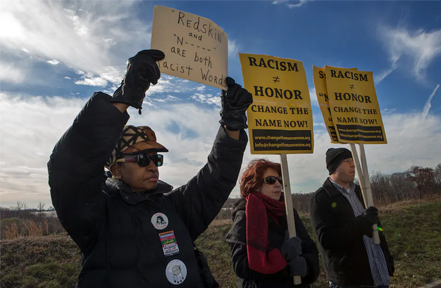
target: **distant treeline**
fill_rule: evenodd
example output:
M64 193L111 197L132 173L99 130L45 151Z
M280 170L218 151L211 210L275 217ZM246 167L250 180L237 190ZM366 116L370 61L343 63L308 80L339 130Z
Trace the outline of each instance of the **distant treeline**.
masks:
M384 174L379 172L375 172L370 176L370 180L375 206L384 206L393 203L405 200L429 198L434 196L441 195L441 163L434 169L427 167L413 166L405 172L389 174ZM293 204L294 208L301 214L309 214L309 206L310 200L314 192L308 193L292 194ZM230 209L223 209L218 215L217 219L226 219L231 218L231 213ZM237 199L229 198L223 208L230 208Z
M428 199L441 196L441 163L434 169L427 167L413 166L405 172L391 174L391 175L377 172L372 174L370 178L373 197L375 206L384 206L393 203L405 200L420 199ZM17 202L17 206L8 208L0 208L0 231L1 239L9 238L10 239L22 236L39 236L63 233L65 232L56 215L53 217L47 216L47 211L53 211L52 206L49 210L44 210L45 204L40 202L37 209L28 209L25 203L21 202ZM310 200L314 192L309 193L295 194L292 195L294 208L301 214L309 214L309 206ZM238 199L229 198L216 218L219 219L231 219L231 208Z

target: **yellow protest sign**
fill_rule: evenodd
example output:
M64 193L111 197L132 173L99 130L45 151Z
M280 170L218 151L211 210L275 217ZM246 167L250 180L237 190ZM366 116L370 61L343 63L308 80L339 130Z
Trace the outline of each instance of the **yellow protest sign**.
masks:
M155 6L154 11L152 28L151 49L157 49L165 52L165 58L158 62L161 72L170 75L186 79L222 89L226 90L225 78L228 76L228 38L226 33L217 25L209 19L193 14L170 8L161 6Z
M344 143L386 144L387 142L380 111L375 89L374 81L372 72L364 71L356 71L348 69L325 66L326 81L331 114L336 130L339 142Z
M331 143L339 143L338 138L332 118L331 112L329 104L328 94L326 84L326 79L325 68L317 67L313 65L313 79L317 98L322 115L327 129L331 139ZM349 70L357 71L357 68L351 68Z
M244 86L253 96L253 103L247 110L251 150L251 154L290 154L313 153L313 123L309 91L304 67L301 61L264 55L248 54L239 53L244 81Z
M326 81L325 68L317 67L313 65L313 79L317 97L318 102L325 124L331 139L331 143L339 143L338 139L332 119L331 113L329 105L328 94L326 86Z

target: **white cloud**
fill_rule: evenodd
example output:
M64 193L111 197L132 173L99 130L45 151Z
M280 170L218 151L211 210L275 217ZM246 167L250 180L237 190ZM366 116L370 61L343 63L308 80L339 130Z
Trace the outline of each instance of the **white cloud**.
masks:
M0 154L1 206L8 207L19 201L27 203L31 207L35 207L40 200L50 206L49 188L47 184L46 163L56 142L70 125L87 100L75 98L69 99L58 97L34 97L16 96L0 93ZM176 187L185 183L204 165L219 125L219 107L207 108L202 109L193 104L169 104L164 108L160 106L150 107L145 103L142 115L138 115L135 109L128 109L131 116L129 123L133 125L150 125L155 131L159 141L171 151L165 155L165 165L160 169L161 179L170 183ZM396 113L382 116L388 141L388 145L365 145L369 167L369 171L380 171L384 173L402 172L414 165L435 167L440 160L432 155L439 155L439 143L441 143L441 117L429 115L423 120L421 113L403 114ZM325 151L332 146L327 132L323 129L315 129L314 154L298 154L288 155L288 159L292 188L292 192L310 192L316 190L327 177L325 166ZM273 161L280 161L279 156L273 155L251 155L247 147L242 168L253 158L267 158ZM231 196L238 196L238 186Z
M394 71L397 67L396 62L393 62L392 65L392 67L387 70L384 71L379 74L374 76L374 83L378 85L379 83Z
M76 69L83 70L96 75L107 72L108 67L116 65L123 67L126 58L149 45L151 22L141 22L140 18L133 17L134 10L133 5L139 1L133 0L112 2L106 1L33 1L31 10L28 1L0 1L0 39L2 43L2 52L13 58L20 51L25 51L36 59L56 59L69 67ZM26 67L21 67L16 62L17 68L25 71ZM130 43L130 48L127 48L127 43Z
M49 60L46 62L52 65L56 65L60 63L60 62L55 59L51 59L53 60Z
M315 87L309 87L309 92L311 101L311 105L314 106L319 107L319 104L317 98L316 91Z
M400 61L405 61L406 56L412 60L411 65L405 65L411 67L410 70L418 80L424 80L426 75L426 71L435 58L439 57L441 53L441 29L428 32L422 29L414 31L408 30L406 28L402 27L395 29L385 26L381 26L379 30L379 34L386 46L390 56L391 66L387 71L382 73L384 75L377 80L381 81L395 69Z
M213 104L219 107L221 106L221 100L220 96L216 95L209 94L203 93L196 93L190 98L198 102L208 104Z
M236 57L240 49L240 47L235 40L230 40L229 38L228 45L228 57Z
M26 77L26 72L23 70L19 69L12 63L8 63L1 61L0 62L0 67L1 65L0 74L0 80L6 82L17 83L21 83Z
M300 0L296 1L284 0L276 0L271 3L276 5L279 4L286 4L287 7L291 9L293 8L297 8L302 6L308 2L311 2L315 0Z
M427 116L431 107L431 101L435 94L437 90L440 86L438 83L437 85L429 97L423 109L422 116L422 117L424 120Z
M76 73L81 76L81 80L73 82L78 85L98 86L105 87L109 82L115 86L113 92L119 86L124 76L124 72L122 69L122 65L119 70L118 67L106 66L108 67L104 67L102 72L99 76L92 73L79 70Z

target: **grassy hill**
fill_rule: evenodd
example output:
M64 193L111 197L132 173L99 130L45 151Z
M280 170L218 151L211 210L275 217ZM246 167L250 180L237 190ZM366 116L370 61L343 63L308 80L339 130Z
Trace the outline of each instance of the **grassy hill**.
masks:
M391 252L395 259L396 272L393 278L391 287L409 288L420 287L441 277L441 198L430 201L415 201L395 203L389 206L380 208L380 215ZM0 287L43 287L47 288L58 287L75 287L78 274L80 270L80 254L78 249L69 237L64 235L57 236L29 237L22 237L11 240L1 240L1 266ZM225 236L231 225L231 220L223 220L214 222L197 240L197 245L206 255L213 273L223 287L235 287L235 278L230 261L230 252L228 244L224 240ZM323 267L321 267L320 278L312 287L327 287ZM309 219L306 215L302 220L312 236L313 236Z

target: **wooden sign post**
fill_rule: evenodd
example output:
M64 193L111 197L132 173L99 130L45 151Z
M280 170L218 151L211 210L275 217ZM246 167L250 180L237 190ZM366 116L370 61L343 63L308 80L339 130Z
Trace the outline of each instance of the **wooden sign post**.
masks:
M247 54L239 54L244 80L244 86L253 96L253 104L247 109L249 139L250 137L251 154L275 154L280 155L287 221L289 237L296 237L295 224L287 159L287 154L301 154L313 152L313 120L311 110L311 103L305 70L301 61L265 55ZM294 276L294 285L301 284L301 276Z
M386 138L374 85L372 72L359 71L355 68L348 69L328 66L322 68L313 66L314 80L314 84L316 89L317 97L332 143L350 144L353 157L363 196L365 207L374 206L367 165L366 157L363 143L372 144L387 144ZM373 227L373 236L375 245L380 243L378 228L376 224ZM359 144L360 152L360 157L359 159L355 143Z
M355 144L351 143L350 145L352 153L356 168L357 174L359 178L361 188L363 196L364 203L366 208L370 206L374 206L372 194L366 160L364 148L363 144L359 144L361 157L361 166L358 156L357 150ZM374 244L380 244L380 240L379 235L377 224L374 224L372 228L373 232Z
M285 199L285 204L287 219L289 237L296 237L296 231L295 227L293 207L291 193L289 175L287 160L286 154L280 154L281 164L281 168L282 174L283 184ZM294 284L296 285L301 284L301 276L294 276Z

